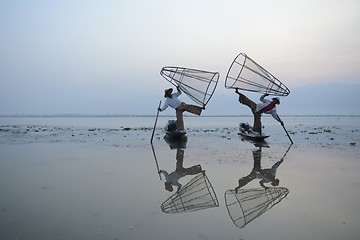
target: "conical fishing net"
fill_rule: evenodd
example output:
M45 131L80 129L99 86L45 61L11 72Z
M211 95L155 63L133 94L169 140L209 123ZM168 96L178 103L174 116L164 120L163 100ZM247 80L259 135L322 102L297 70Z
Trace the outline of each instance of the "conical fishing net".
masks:
M275 205L279 203L282 199L286 197L289 192L288 188L280 187L273 187L265 189L263 188L249 189L239 189L238 191L232 190L227 190L225 193L225 200L229 215L234 223L237 227L242 228L250 222L269 210Z
M200 105L204 106L208 103L214 92L216 88L219 78L219 72L212 72L194 69L185 68L179 67L165 67L161 69L160 74L168 81L175 86L179 87L181 91L182 91L195 102Z
M233 89L238 88L242 90L250 91L255 92L277 96L285 96L289 95L290 91L288 88L269 72L262 67L250 58L244 53L240 53L234 60L229 69L225 81L225 87L229 89Z
M175 193L162 203L161 208L163 212L168 213L180 213L196 211L209 208L218 207L219 205L215 192L211 184L204 171L203 171L197 175L184 186L180 190L178 193Z

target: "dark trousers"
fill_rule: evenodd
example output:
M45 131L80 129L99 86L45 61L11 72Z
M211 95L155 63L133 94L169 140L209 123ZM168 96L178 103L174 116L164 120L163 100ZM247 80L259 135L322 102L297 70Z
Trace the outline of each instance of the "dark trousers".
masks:
M249 99L244 95L240 93L239 94L239 102L249 107L251 110L254 116L254 123L252 129L257 132L261 134L261 114L260 112L256 112L256 107L257 105L253 101Z
M180 131L184 130L183 113L185 111L195 114L200 116L202 111L202 108L198 106L186 104L183 101L180 106L176 108L177 128L178 131Z

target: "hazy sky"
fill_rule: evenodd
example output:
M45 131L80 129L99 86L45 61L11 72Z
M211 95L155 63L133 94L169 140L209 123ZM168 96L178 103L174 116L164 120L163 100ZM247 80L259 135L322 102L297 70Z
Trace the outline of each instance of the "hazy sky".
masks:
M224 89L224 79L229 66L238 53L244 52L268 70L292 90L308 84L337 82L352 83L360 83L360 0L312 0L282 1L252 0L216 1L202 0L160 1L82 0L72 1L23 0L2 0L0 4L0 79L1 83L0 114L28 113L39 114L70 113L138 113L153 113L163 96L163 90L170 86L159 74L160 69L167 65L187 67L220 72L220 80L216 94L226 94L228 90Z

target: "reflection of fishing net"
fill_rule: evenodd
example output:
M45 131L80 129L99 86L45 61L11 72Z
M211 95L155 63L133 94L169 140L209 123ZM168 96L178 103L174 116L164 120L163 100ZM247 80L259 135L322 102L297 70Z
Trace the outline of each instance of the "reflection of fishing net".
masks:
M234 89L237 88L243 90L262 93L272 95L281 96L285 96L289 95L290 91L286 86L270 73L250 58L244 53L240 53L234 60L229 69L225 81L225 87Z
M185 185L181 188L179 192L172 195L166 201L162 203L161 208L163 212L168 213L179 213L196 211L210 208L219 206L218 200L216 196L215 192L211 184L204 171L202 171Z
M178 67L165 67L161 69L160 74L168 81L175 86L177 86L188 96L199 105L204 106L206 105L212 96L216 88L218 82L219 76L219 72L211 72L200 70Z
M282 199L286 197L289 192L288 188L280 187L273 187L265 189L263 188L249 189L240 189L236 192L233 190L227 190L225 193L225 200L227 209L230 216L232 220L237 227L242 228L250 222L258 217L270 209L275 205L279 203Z

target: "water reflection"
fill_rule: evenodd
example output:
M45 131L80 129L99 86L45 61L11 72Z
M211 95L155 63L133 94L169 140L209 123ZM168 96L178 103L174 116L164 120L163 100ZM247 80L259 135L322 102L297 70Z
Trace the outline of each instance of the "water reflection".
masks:
M238 186L225 192L225 201L229 216L235 225L240 228L244 227L249 223L269 210L287 196L290 191L284 187L279 187L280 180L276 176L277 170L283 161L286 155L289 151L292 145L289 146L289 147L281 159L274 164L271 168L263 169L261 165L262 149L263 145L258 145L259 149L253 151L254 164L251 173L238 179ZM244 189L244 186L248 184L257 178L260 187Z
M170 173L169 173L165 170L160 170L159 173L164 175L165 179L166 179L165 184L165 189L171 192L173 191L173 186L177 187L177 192L178 194L182 186L179 182L180 178L181 178L188 175L195 175L200 173L203 171L200 165L195 165L186 169L183 165L184 157L184 149L179 148L177 149L176 150L176 165L175 170Z
M182 188L171 196L161 204L161 208L163 212L168 213L179 213L196 211L209 208L218 207L219 205L215 192L210 182L205 173L205 171L201 171Z
M171 171L172 172L158 168L159 177L164 176L165 180L165 189L170 192L173 192L175 187L176 191L161 204L161 208L164 213L178 213L191 212L220 206L213 187L205 172L199 164L189 167L184 167L184 156L187 142L187 138L183 138L179 139L169 138L165 136L164 139L171 149L176 151L175 160L176 158L175 170ZM190 175L194 177L184 185L180 184L180 179ZM153 151L157 167L159 166L157 160L154 148Z
M260 180L259 183L261 187L266 188L268 187L263 184L267 184L269 183L273 186L278 186L280 181L280 180L276 178L276 173L278 168L285 158L283 157L270 168L266 169L263 169L261 165L261 161L262 153L261 147L259 147L259 149L252 151L253 155L254 163L252 171L248 175L243 177L238 180L238 185L235 189L235 191L246 185L253 180L256 179Z
M175 137L169 134L166 134L164 137L165 142L168 144L171 150L176 149L186 149L187 139L188 141L187 136L177 137Z
M255 147L259 147L259 149L263 148L264 147L269 148L269 146L266 140L263 139L259 140L254 140L250 138L251 139L241 136L241 141L246 142L252 143Z

